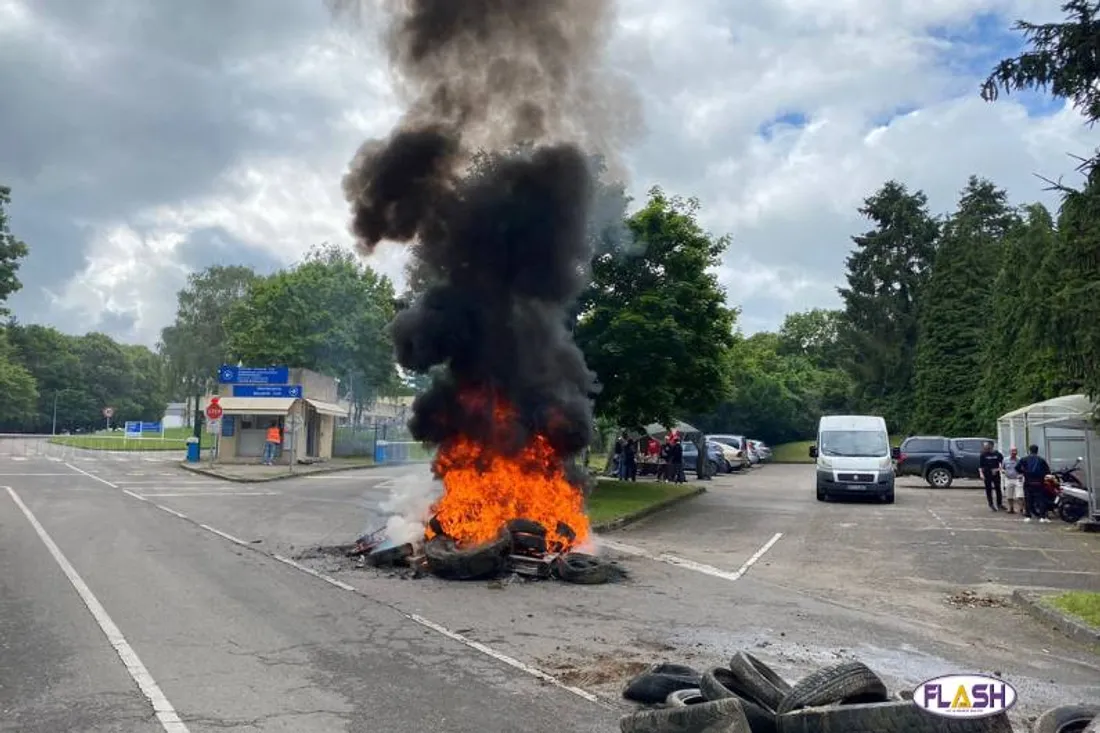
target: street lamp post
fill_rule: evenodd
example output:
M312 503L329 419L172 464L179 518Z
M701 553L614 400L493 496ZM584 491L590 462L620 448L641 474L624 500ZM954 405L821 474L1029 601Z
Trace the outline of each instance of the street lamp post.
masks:
M56 436L57 432L57 419L58 397L59 393L55 390L55 395L53 403L52 420L52 429L51 434Z

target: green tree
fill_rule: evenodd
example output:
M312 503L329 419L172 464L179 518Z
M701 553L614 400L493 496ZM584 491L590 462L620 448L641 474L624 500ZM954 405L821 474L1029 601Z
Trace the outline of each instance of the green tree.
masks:
M243 266L227 266L215 265L189 276L187 286L177 294L177 313L174 323L163 330L158 348L166 360L165 377L169 385L169 396L174 398L191 397L202 393L213 387L219 366L224 363L229 353L225 320L232 307L245 295L257 276L253 269Z
M779 338L778 351L781 355L804 357L820 369L840 368L845 362L843 351L844 346L841 340L845 317L843 311L816 308L810 310L788 314L785 318L778 334Z
M397 376L388 325L394 314L394 292L391 282L360 263L354 253L332 246L313 249L299 266L254 281L244 298L231 307L225 322L229 352L233 358L252 364L283 364L310 369L340 378L342 387L350 392L353 404L361 409L379 394L393 390L397 385Z
M1039 203L1024 208L1025 223L1007 237L998 275L995 281L987 331L983 343L981 382L975 396L975 413L981 424L988 425L1009 410L1071 391L1074 387L1067 374L1064 361L1050 343L1048 315L1052 296L1056 291L1056 270L1061 268L1055 251L1056 231L1051 213Z
M19 430L34 419L39 395L34 377L18 360L15 350L8 341L6 328L0 328L0 392L4 397L0 402L0 429L7 431Z
M727 239L710 237L697 223L698 202L668 196L654 188L645 207L626 220L629 237L610 242L592 261L592 284L579 303L575 335L590 368L598 375L602 388L595 405L599 414L617 419L621 425L638 426L654 422L669 424L679 416L713 409L726 395L728 380L726 361L732 343L736 313L725 305L725 294L711 271L728 245Z
M1050 315L1047 333L1051 348L1075 385L1079 385L1095 401L1100 401L1100 166L1091 170L1087 184L1082 191L1066 193L1059 216L1058 231L1050 257L1054 270L1050 279L1054 283L1050 289L1047 307Z
M984 347L991 330L994 287L1005 251L1005 241L1022 226L1019 216L1008 204L1006 193L987 180L972 175L961 195L957 210L946 223L921 311L920 338L917 351L913 422L918 431L957 436L990 434L994 426L976 414L975 396L982 380Z
M8 311L4 307L4 302L14 293L21 289L21 284L17 276L21 260L27 255L28 251L26 244L12 234L10 230L8 221L7 208L11 200L11 189L0 184L0 316L6 315Z
M926 195L922 191L911 192L901 183L890 181L867 199L858 211L874 224L871 230L852 238L856 247L847 260L847 287L838 289L844 304L841 353L846 355L844 365L853 383L853 398L860 409L883 415L892 430L902 430L908 425L913 404L914 364L918 338L919 310L935 254L940 225L928 213Z

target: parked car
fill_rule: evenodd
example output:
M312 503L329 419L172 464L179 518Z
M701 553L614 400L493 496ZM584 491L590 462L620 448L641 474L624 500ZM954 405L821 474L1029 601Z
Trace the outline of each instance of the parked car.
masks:
M824 415L819 420L817 441L809 448L809 455L816 462L816 496L818 501L827 501L836 496L875 497L888 504L895 502L895 460L899 457L898 449L891 449L886 423L882 416L866 415Z
M754 445L758 454L760 457L762 462L769 462L772 458L772 449L761 441L754 441Z
M750 467L751 463L746 447L746 439L742 436L729 434L707 435L706 440L718 443L734 450L740 464L731 466L732 470L737 470Z
M725 459L719 444L711 441L707 441L708 459L708 473L712 476L717 474L723 467ZM684 469L685 473L696 473L697 459L698 454L696 445L693 442L683 441L683 455Z
M996 442L989 438L949 438L941 436L910 436L902 442L896 470L898 476L921 476L934 488L949 488L955 479L966 478L977 479L980 455L983 443Z
M723 459L719 467L720 472L727 473L742 469L742 452L726 444L716 441L710 441L717 447Z

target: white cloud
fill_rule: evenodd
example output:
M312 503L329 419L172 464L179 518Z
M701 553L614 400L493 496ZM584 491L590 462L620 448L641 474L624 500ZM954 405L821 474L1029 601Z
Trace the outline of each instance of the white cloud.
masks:
M634 78L646 104L646 138L627 154L636 201L652 184L702 200L707 228L734 238L721 274L733 304L746 304L742 324L746 330L775 327L787 311L835 303L851 236L866 228L855 208L890 177L925 191L936 214L950 209L970 173L984 175L1007 188L1013 201L1053 200L1033 173L1056 177L1073 169L1065 153L1088 153L1096 140L1072 110L1031 118L1013 97L990 105L977 98L977 83L985 68L963 76L943 62L965 52L931 28L969 25L979 14L1000 13L1005 27L1015 18L1051 19L1051 3L1034 0L767 0L739 9L718 0L671 3L655 0L628 0L622 3L620 31L611 48L617 65ZM170 253L193 230L216 227L289 263L320 240L350 244L340 178L357 145L366 137L384 134L399 114L378 56L346 37L331 31L309 37L296 49L279 49L233 68L232 73L269 79L272 94L293 94L304 89L342 103L326 139L302 140L288 129L288 149L313 151L239 161L198 198L167 203L120 222L103 222L84 268L58 296L58 307L137 314L139 337L147 340L170 317L158 279L180 277ZM399 277L402 255L392 247L376 256L378 269ZM808 121L804 127L775 127L762 136L759 129L782 116L798 113ZM254 122L260 130L280 130L281 120L257 109ZM1006 50L993 48L985 54L997 59ZM0 14L18 6L0 1Z

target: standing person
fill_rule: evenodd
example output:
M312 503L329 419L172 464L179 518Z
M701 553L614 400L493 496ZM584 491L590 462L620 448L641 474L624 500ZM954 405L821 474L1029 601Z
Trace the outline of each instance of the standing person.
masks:
M271 423L266 432L264 450L262 462L265 465L273 465L278 452L278 449L281 444L281 433L277 421Z
M993 512L1004 510L1001 483L1001 472L1005 456L995 449L992 442L987 441L983 444L979 462L979 473L984 482L988 505ZM996 497L996 505L994 501L994 493Z
M678 438L674 438L671 443L669 452L668 475L669 479L676 483L684 483L686 479L684 476L683 463L683 447Z
M667 479L671 479L671 475L668 473L669 469L669 463L671 459L671 441L667 435L661 443L658 456L657 477L658 482L663 482Z
M1043 523L1049 522L1046 516L1048 510L1046 497L1043 486L1046 475L1050 473L1050 467L1046 460L1039 455L1039 449L1037 445L1030 445L1028 450L1029 455L1019 461L1016 468L1023 478L1023 485L1025 504L1025 522L1029 522L1034 518Z
M637 475L637 463L638 443L634 438L628 437L624 447L623 456L625 464L624 480L632 481L636 481Z
M1021 514L1026 514L1025 510L1022 477L1017 468L1019 460L1017 448L1013 446L1010 450L1010 456L1004 461L1003 484L1008 506L1008 513L1012 514L1016 513L1016 506L1019 505Z
M626 434L624 430L617 438L614 447L614 463L615 477L620 480L623 480L625 476L625 466L624 453L626 441Z

